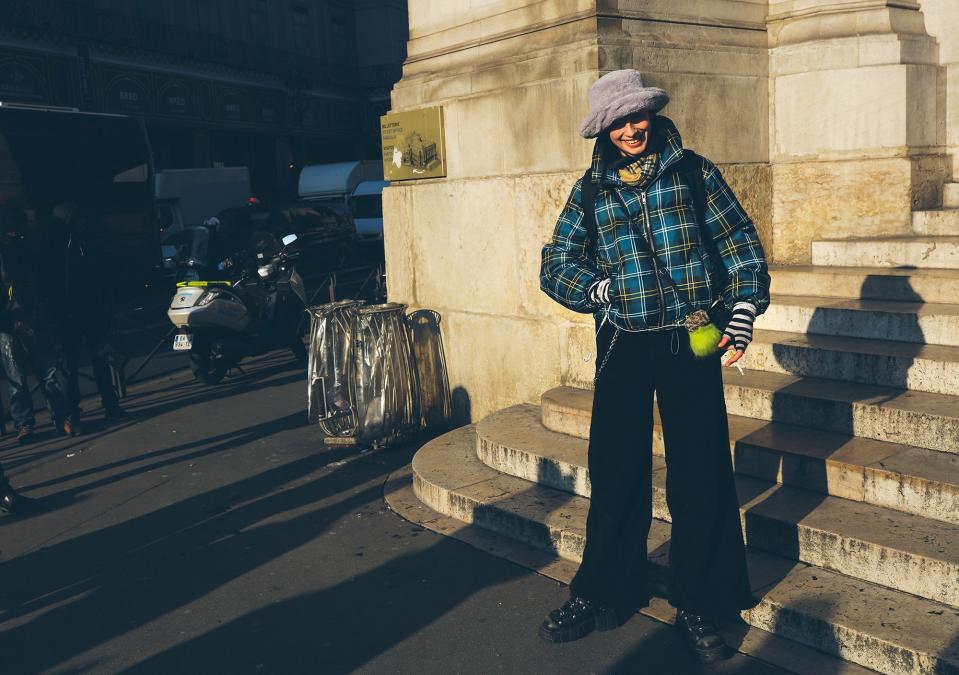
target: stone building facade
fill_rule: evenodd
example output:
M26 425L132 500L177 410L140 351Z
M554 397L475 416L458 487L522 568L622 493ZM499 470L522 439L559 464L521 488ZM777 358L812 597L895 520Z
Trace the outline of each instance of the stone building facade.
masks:
M576 135L587 108L586 90L604 72L626 67L641 69L650 84L669 90L672 101L663 113L675 120L688 146L716 161L754 219L771 262L782 267L814 263L814 241L897 236L908 247L919 234L959 235L956 219L918 218L942 207L944 189L959 173L959 4L953 0L455 0L410 0L408 52L401 79L392 90L393 111L443 106L448 174L445 178L392 184L385 193L387 269L391 299L442 313L451 383L460 393L460 415L479 419L496 409L522 401L538 401L541 393L556 384L584 386L591 380L594 344L590 317L563 310L538 290L539 255L571 186L588 162L592 144Z

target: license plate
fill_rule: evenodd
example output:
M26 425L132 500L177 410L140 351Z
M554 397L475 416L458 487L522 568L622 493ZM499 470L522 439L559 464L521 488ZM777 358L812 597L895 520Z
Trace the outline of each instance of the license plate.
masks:
M192 346L192 334L186 333L179 333L174 336L173 347L174 351L190 350Z

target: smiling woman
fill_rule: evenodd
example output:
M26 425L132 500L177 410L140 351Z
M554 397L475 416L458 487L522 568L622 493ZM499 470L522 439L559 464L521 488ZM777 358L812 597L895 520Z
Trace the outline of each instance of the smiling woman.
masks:
M652 114L646 109L632 114L613 123L608 132L609 138L613 145L626 155L638 157L644 153L647 149L652 121Z
M769 274L756 230L713 163L684 148L673 121L658 114L670 99L664 90L646 86L637 70L606 73L589 91L590 114L580 127L582 136L596 139L591 166L575 184L550 241L542 250L541 290L571 310L594 314L597 328L597 359L588 455L591 495L582 563L570 586L571 598L542 622L539 636L553 643L575 640L594 630L613 629L636 609L648 603L647 540L651 524L651 460L654 392L659 407L668 467L667 499L672 520L670 601L679 611L676 624L696 657L706 662L730 656L714 621L755 604L751 596L730 454L719 351L729 349L728 365L740 358L751 340L753 320L769 304ZM717 305L733 312L724 333L711 323L725 315Z

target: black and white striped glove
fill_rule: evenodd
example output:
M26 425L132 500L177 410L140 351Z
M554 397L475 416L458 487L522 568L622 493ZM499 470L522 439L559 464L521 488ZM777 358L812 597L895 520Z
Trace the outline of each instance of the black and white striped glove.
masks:
M744 351L752 341L753 327L757 312L757 308L750 302L740 302L733 305L731 318L723 334L736 349Z
M590 302L597 305L607 305L610 303L609 294L611 279L607 278L593 283L587 291L587 295Z

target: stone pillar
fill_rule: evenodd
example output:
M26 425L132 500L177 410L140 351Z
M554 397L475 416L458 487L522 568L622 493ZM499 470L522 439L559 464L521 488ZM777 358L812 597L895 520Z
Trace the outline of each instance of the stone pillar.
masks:
M943 146L945 139L944 109L940 94L939 46L926 30L919 4L911 0L784 0L769 2L771 160L773 167L773 256L778 262L803 263L810 261L810 242L816 239L911 233L911 211L937 207L941 202L942 186L949 172Z
M408 57L391 97L394 112L439 105L444 108L448 177L392 184L383 195L389 299L440 311L452 386L467 400L474 420L493 410L523 401L538 402L541 392L560 383L584 386L592 379L594 347L591 317L565 311L538 290L540 248L548 239L573 182L588 165L593 144L578 137L578 127L588 110L586 91L601 74L621 67L641 68L651 84L666 87L674 99L664 112L675 119L688 145L719 162L731 183L739 190L766 240L772 235L769 159L766 0L410 0Z
M959 3L954 0L920 0L920 6L925 19L926 31L936 39L939 45L939 62L942 69L939 86L939 101L940 121L945 123L945 147L952 159L952 181L959 181Z

